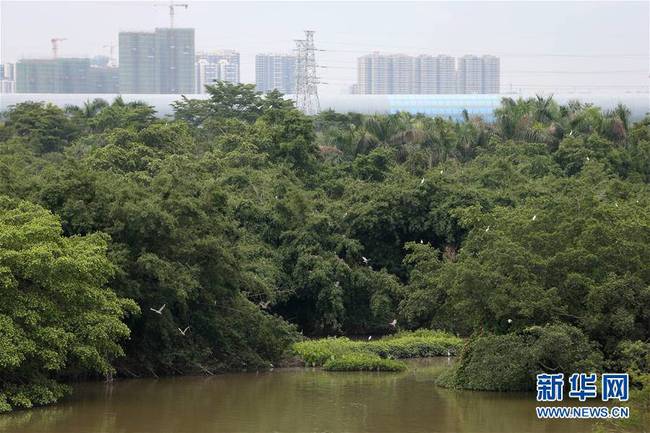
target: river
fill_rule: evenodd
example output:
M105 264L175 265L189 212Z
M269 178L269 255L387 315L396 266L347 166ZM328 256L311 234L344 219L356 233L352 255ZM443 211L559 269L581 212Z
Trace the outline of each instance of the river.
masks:
M238 373L204 377L184 377L157 379L134 379L117 381L109 385L98 382L76 384L74 393L57 405L0 415L0 433L180 433L325 432L412 433L419 432L569 433L592 432L593 423L586 420L538 420L535 415L535 395L530 393L493 393L448 390L435 386L434 381L441 368L448 368L448 359L439 359L411 361L409 370L402 373L325 372L319 369L290 368L260 373Z

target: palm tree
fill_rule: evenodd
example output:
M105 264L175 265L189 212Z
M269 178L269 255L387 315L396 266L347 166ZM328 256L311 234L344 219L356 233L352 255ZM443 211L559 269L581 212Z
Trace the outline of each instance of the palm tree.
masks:
M456 146L456 132L452 123L446 121L439 117L433 119L429 118L422 118L417 120L414 124L414 128L411 133L414 141L423 149L428 153L428 169L432 168L437 163L446 161L450 157L457 157Z

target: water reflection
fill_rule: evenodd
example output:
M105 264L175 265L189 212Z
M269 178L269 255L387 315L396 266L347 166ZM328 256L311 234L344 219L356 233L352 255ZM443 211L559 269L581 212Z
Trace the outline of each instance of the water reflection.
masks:
M108 385L101 383L79 384L73 396L56 406L0 416L0 433L155 433L320 432L518 432L590 432L592 424L588 421L542 421L535 418L535 400L532 394L487 393L454 391L436 387L434 383L436 375L448 366L446 358L416 362L405 373L330 373L315 369L285 369L272 372L232 374L210 377L195 377L127 380Z

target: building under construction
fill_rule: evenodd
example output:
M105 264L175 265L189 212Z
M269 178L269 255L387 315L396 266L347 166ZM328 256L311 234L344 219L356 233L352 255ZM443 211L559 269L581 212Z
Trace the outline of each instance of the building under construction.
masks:
M119 89L119 78L117 68L102 66L93 66L89 58L54 58L50 59L23 59L17 62L15 67L16 73L16 93L116 93Z
M194 28L156 28L154 32L119 32L119 51L120 89L122 93L174 94L183 93L195 93L195 39Z

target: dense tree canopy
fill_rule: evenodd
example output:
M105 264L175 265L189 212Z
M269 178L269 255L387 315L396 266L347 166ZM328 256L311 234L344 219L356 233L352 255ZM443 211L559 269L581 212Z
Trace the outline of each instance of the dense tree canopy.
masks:
M122 321L125 315L139 311L133 301L118 297L106 285L115 269L106 255L107 242L106 235L96 234L85 236L62 237L59 219L40 206L6 197L0 196L0 343L0 411L15 407L29 407L54 401L61 395L63 388L51 380L61 373L74 374L93 372L108 374L114 370L112 363L115 358L124 354L120 344L131 332Z
M92 266L77 262L60 278L83 279L86 272L95 276L92 287L107 299L93 299L86 309L118 323L89 346L62 332L56 369L70 372L116 370L126 376L265 367L279 360L298 336L391 332L388 322L396 317L401 328L433 327L473 338L456 383L486 389L520 389L528 375L546 368L588 368L576 358L592 359L590 366L647 371L650 329L650 117L631 125L625 106L609 112L576 101L562 107L550 98L504 99L493 124L466 115L463 122L405 114L367 116L329 112L307 117L276 92L261 96L250 86L221 83L208 87L209 99L177 101L174 119L158 119L147 104L97 100L64 110L35 101L10 108L0 129L0 192L8 216L18 208L46 222L58 244L93 251ZM487 383L472 366L472 353L490 358L490 348L505 344L522 348L522 375L505 377L500 383ZM0 304L3 330L16 344L31 331L12 304ZM538 356L555 337L576 348L575 357L560 364ZM22 355L12 355L0 363L0 375L15 377ZM47 267L17 276L32 288L42 283ZM11 242L38 242L30 233L33 223ZM48 348L32 339L32 347L13 346L10 353ZM77 345L96 354L77 361ZM30 323L36 333L50 328L47 321ZM49 292L39 292L43 303L54 302ZM45 379L45 363L34 369Z

